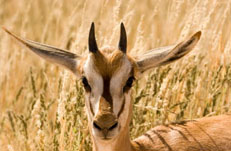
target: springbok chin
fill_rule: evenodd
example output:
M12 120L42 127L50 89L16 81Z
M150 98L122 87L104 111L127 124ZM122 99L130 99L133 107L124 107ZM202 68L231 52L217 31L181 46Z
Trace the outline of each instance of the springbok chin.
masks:
M128 143L129 139L129 125L132 114L131 88L135 80L146 71L155 67L167 64L179 59L191 51L200 39L201 33L200 31L196 33L192 36L176 45L164 47L163 48L151 50L147 53L135 58L127 54L127 38L124 25L121 22L120 37L117 49L112 50L108 50L108 48L101 49L97 46L94 23L92 23L90 30L88 42L89 52L86 56L79 56L65 50L42 44L16 36L5 28L3 28L5 31L33 52L43 58L54 63L61 65L68 69L78 77L82 79L82 83L85 90L86 109L87 113L89 126L92 137L94 150L106 151L118 150L122 151L125 150L129 151L133 148L132 143Z

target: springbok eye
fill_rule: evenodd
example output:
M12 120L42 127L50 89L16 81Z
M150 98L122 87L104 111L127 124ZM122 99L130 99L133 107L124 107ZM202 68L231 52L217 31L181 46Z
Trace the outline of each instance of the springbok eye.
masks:
M82 82L84 87L86 91L91 91L91 88L89 84L87 79L85 78L87 77L82 77Z
M125 85L123 90L124 92L128 90L132 87L133 81L135 80L134 76L130 76L132 77L129 77Z
M134 77L132 76L130 77L129 77L126 83L127 88L128 87L132 87L133 81L134 81Z

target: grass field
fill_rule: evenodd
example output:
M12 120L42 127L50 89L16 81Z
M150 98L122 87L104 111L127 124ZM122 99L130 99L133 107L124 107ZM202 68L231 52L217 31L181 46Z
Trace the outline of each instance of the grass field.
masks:
M138 81L133 88L134 108L133 119L131 125L131 137L135 138L155 125L177 121L185 119L190 119L227 113L231 111L231 7L231 0L146 0L142 1L134 0L100 0L96 1L92 0L0 0L0 26L6 27L13 32L29 39L63 48L80 55L88 53L87 42L88 34L91 22L95 21L97 41L100 47L107 45L117 46L119 35L120 22L124 22L128 36L128 50L131 55L139 55L153 48L174 44L200 30L202 34L201 40L192 52L181 60L169 65L160 67L150 71L146 76ZM60 67L48 63L30 52L10 38L4 31L0 29L0 151L75 151L91 151L91 142L87 126L87 120L84 109L84 90L81 86L80 81L69 72Z

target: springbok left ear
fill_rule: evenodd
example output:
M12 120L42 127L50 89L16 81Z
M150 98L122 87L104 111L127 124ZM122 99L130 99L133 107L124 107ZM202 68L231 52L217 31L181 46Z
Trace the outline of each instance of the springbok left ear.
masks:
M138 59L136 63L137 63L139 71L142 73L149 69L159 66L171 63L172 62L179 59L184 56L192 50L199 40L201 35L201 31L199 31L196 33L188 39L178 44L173 46L169 46L155 49L150 51L139 58Z
M123 23L121 23L120 34L120 38L118 48L119 46L119 50L120 50L124 53L126 53L127 47L127 40L126 31Z

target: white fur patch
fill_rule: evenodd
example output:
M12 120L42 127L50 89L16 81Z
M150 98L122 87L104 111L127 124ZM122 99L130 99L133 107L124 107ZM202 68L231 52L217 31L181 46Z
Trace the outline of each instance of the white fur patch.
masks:
M95 71L95 69L94 64L91 58L91 55L89 55L83 68L85 75L88 80L88 82L91 87L91 93L89 97L85 99L91 98L87 101L90 103L91 102L94 113L96 114L98 113L99 105L99 101L101 96L103 92L103 79L101 75Z
M123 61L123 63L116 73L112 77L110 83L110 92L112 96L113 100L113 111L115 115L119 115L118 114L122 106L124 98L123 93L123 88L129 76L130 71L131 73L132 66L130 62L129 61L126 56L124 56Z

